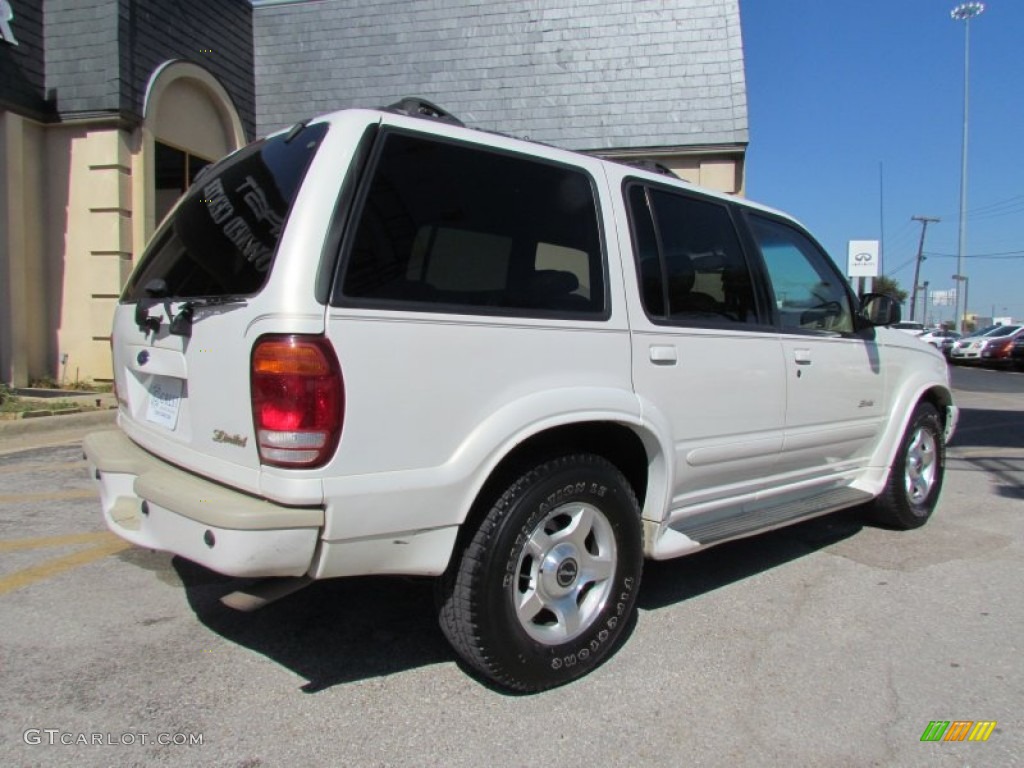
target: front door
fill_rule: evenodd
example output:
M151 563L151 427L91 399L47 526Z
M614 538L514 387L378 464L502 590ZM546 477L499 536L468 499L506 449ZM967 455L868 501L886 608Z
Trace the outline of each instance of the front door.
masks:
M862 468L870 455L882 428L886 407L883 369L873 330L855 330L854 301L846 280L812 239L788 222L759 214L747 214L751 230L760 249L772 284L779 321L786 371L786 432L778 470L791 473L793 482L805 480L838 481L839 476Z

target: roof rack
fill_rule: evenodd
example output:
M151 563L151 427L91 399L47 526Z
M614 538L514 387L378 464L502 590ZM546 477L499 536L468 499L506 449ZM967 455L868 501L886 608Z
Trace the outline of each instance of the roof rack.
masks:
M431 119L463 127L464 123L456 118L440 107L421 97L412 96L404 98L382 109L388 111L409 116Z
M625 159L613 158L617 162L650 172L668 176L676 179L687 181L679 176L665 165L649 159Z

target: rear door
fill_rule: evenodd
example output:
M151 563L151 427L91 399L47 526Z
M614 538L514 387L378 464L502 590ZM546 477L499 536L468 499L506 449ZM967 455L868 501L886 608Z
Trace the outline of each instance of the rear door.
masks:
M254 491L259 489L259 459L255 443L249 393L250 350L261 317L285 315L281 288L267 288L272 282L286 282L290 256L281 246L306 173L328 130L323 122L247 146L201 174L159 228L126 286L115 314L112 347L121 426L137 443L177 464L235 486ZM323 314L306 311L299 324L305 332L323 332Z
M640 286L631 311L634 382L648 418L671 434L674 451L671 511L687 507L692 513L723 504L735 506L758 491L774 470L783 441L786 395L785 371L778 336L745 256L728 203L666 186L627 179L623 188L633 245L624 244L624 252L634 254L637 279L626 283Z

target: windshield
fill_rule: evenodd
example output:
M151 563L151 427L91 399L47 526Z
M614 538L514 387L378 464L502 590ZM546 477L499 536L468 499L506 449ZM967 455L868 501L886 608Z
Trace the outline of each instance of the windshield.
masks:
M993 331L1001 327L997 325L991 325L976 330L965 335L963 338L971 338L981 336L985 336L989 334Z
M160 227L125 287L121 301L136 301L147 296L145 289L155 280L163 280L162 296L184 298L251 295L259 291L266 282L289 211L302 181L328 126L322 123L268 139L259 140L234 153L200 175Z

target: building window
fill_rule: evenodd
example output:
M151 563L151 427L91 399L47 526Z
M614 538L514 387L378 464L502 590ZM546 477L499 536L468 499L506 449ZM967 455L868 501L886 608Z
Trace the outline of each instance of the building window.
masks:
M156 186L155 206L156 220L159 224L179 198L191 185L201 170L211 163L212 161L158 141L155 144L156 170L155 174Z

